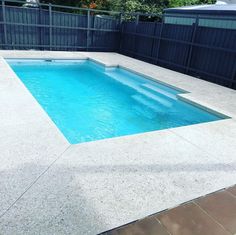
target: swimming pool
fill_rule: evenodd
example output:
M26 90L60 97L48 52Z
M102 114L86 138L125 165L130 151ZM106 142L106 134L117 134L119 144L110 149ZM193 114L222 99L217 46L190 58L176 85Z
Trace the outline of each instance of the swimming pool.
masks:
M182 92L156 82L121 68L106 68L98 64L88 60L80 60L76 61L68 60L54 60L50 61L40 60L7 60L12 68L24 84L71 144L140 133L206 122L215 121L223 118L178 99L177 95Z

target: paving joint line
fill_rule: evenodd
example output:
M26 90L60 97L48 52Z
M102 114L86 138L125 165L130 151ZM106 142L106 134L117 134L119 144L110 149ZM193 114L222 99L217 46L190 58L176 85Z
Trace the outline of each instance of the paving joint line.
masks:
M233 235L229 230L224 227L221 223L212 216L197 203L198 202L193 201L191 202L195 205L204 213L209 217L217 224L224 230L229 233Z
M164 228L169 235L173 235L171 233L165 225L155 216L154 215L155 220ZM160 214L161 214L161 213L160 212Z
M226 192L236 199L236 195L235 195L229 191L227 190L232 187L228 187L226 189L225 187L225 192ZM231 186L233 187L235 186Z
M60 154L59 155L43 172L32 182L18 198L0 215L0 219L1 218L16 204L24 195L25 194L30 190L28 189L31 189L33 185L37 183L40 178L57 162L64 154L72 145L70 145Z
M200 147L196 144L192 142L185 137L180 134L179 134L174 131L175 130L169 129L170 132L179 137L190 144L206 154L210 156L211 154L211 153L201 147Z

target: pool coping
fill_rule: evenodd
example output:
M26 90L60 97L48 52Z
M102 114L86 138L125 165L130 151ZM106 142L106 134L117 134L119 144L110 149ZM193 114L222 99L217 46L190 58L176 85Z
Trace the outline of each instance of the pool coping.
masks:
M58 139L54 144L59 146L63 141L64 147L56 154L58 158L49 166L53 169L62 161L66 161L73 156L78 156L78 152L82 151L82 155L86 156L86 149L94 148L100 149L99 145L105 146L112 145L119 152L114 151L114 155L125 155L124 162L130 157L135 159L133 155L125 144L128 143L136 145L138 144L142 145L147 139L154 149L149 151L152 158L152 152L156 148L164 148L155 141L163 136L168 144L171 135L175 136L174 138L190 148L189 145L196 147L196 150L205 154L213 161L217 159L227 164L233 160L231 158L227 159L227 154L236 155L236 147L226 148L224 153L217 154L214 149L214 145L206 138L205 143L211 147L208 148L203 145L200 138L201 132L210 133L208 137L213 139L215 134L220 130L222 137L229 138L229 133L231 131L230 137L236 137L236 109L234 113L234 98L236 98L236 91L192 77L127 57L116 53L78 52L40 52L34 51L29 54L29 51L0 51L0 54L3 58L14 59L20 58L25 59L89 59L108 67L120 67L145 76L166 85L186 91L187 93L179 95L184 100L209 110L232 118L218 121L168 129L161 131L155 131L151 133L145 133L96 141L85 143L70 145L62 134L58 133L58 129L47 116L41 107L36 107L38 116L41 116L49 127L51 133L55 133ZM170 198L164 203L153 195L152 198L156 200L156 206L149 207L147 201L143 208L134 212L127 205L127 212L124 208L125 214L116 214L117 218L111 218L115 213L110 210L107 216L104 214L104 207L115 205L111 198L107 198L107 205L96 203L98 212L106 221L105 225L95 228L96 233L102 232L132 221L164 209L168 209L193 198L230 186L235 183L231 178L231 174L225 173L227 177L223 181L209 182L201 190L197 183L193 188L193 192L188 192L188 195L181 195L175 198ZM13 196L9 203L2 207L2 218L12 219L11 212L21 214L25 209L23 198L33 192L35 187L38 187L41 183L40 179L37 175L36 180L32 179L29 188L19 188L15 200ZM21 90L22 95L28 92L31 98L27 97L27 102L32 103L32 106L38 106L33 97L27 89L21 86L15 85L15 81L8 82L10 78L16 78L12 72L1 63L0 72L6 76L0 80L0 91L6 92L16 86L16 90ZM207 91L214 91L217 95L210 93L207 100L202 98ZM49 168L45 172L41 173L43 178L53 171ZM103 152L97 153L96 161L105 154L107 150ZM167 156L173 157L175 153L170 153L168 149L164 151ZM44 156L45 154L44 149L40 149L36 154ZM6 128L18 128L16 124L8 124ZM159 191L168 198L169 190ZM178 187L185 187L185 182L177 182ZM34 116L27 118L26 127L28 122L33 122ZM21 205L20 209L14 209L15 204ZM10 137L14 141L16 137L13 132ZM139 193L144 197L149 197L144 192ZM141 200L137 194L135 194L136 200ZM190 79L193 84L185 84ZM130 202L131 208L135 208L131 200ZM17 155L11 156L13 162ZM1 107L0 111L4 112L5 107ZM133 161L143 162L139 158ZM70 164L78 164L72 161L71 159ZM217 145L221 144L217 138ZM117 203L121 207L123 202ZM217 171L212 173L217 176ZM31 146L27 146L30 152ZM22 155L21 150L17 154ZM226 146L224 142L222 149ZM98 194L103 190L100 188ZM213 100L219 96L218 100ZM193 163L197 159L192 159ZM33 209L37 212L37 207ZM157 183L163 186L161 182ZM179 177L179 173L175 174ZM233 171L232 176L235 176ZM84 185L85 189L88 186ZM18 222L16 221L16 228ZM221 97L225 98L224 101Z

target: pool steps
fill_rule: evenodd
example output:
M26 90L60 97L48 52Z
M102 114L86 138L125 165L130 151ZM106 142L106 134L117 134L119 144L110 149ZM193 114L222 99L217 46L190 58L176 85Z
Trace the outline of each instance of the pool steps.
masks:
M145 90L141 88L138 90L138 94L143 96L148 100L153 101L158 104L168 108L172 107L173 103L172 101L168 100L167 101L164 97L157 93L156 94L150 93L151 92Z
M133 95L132 98L137 102L148 107L154 111L155 111L154 107L160 105L164 107L165 108L170 108L177 99L175 95L170 93L170 92L163 90L151 84L145 83L141 83L133 82L124 75L115 73L112 71L108 71L107 70L106 75L120 83L131 88L137 92L138 94Z
M152 110L146 106L145 107L140 105L141 104L136 104L138 105L134 105L133 108L137 114L138 113L140 115L144 116L145 118L152 119L156 118L159 113L160 115L160 112L157 112L156 110L156 112Z
M159 112L163 110L163 108L158 105L154 102L150 101L149 99L144 96L139 94L134 94L136 95L132 95L132 99L136 101L138 103L145 106L146 107L155 112Z
M177 99L176 95L170 93L162 89L158 88L158 87L148 83L143 83L145 84L141 84L141 88L142 86L145 90L146 89L151 92L158 93L159 93L170 98L170 99L177 100Z

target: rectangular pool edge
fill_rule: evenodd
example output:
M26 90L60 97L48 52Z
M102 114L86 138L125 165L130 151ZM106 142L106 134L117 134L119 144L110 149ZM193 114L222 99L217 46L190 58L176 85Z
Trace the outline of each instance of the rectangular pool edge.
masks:
M179 98L180 91L157 81L157 80L120 66L109 66L86 59L74 60L68 59L52 59L48 60L44 59L17 59L6 59L6 62L17 75L20 80L30 92L62 133L71 144L77 144L85 142L97 141L103 139L107 139L157 131L202 123L215 121L226 118L226 116L208 108ZM90 83L91 79L102 86L105 81L103 76L106 76L110 83L114 85L115 89L120 89L120 95L115 97L121 96L132 98L132 109L127 110L123 120L119 120L117 115L114 116L117 121L126 122L133 114L138 115L136 121L127 123L127 127L123 131L119 130L117 134L112 134L107 136L77 141L70 139L66 133L65 128L58 126L58 122L55 118L43 104L40 100L29 87L35 85L27 83L31 80L40 85L39 89L47 96L47 88L42 82L50 83L53 82L53 90L59 94L64 94L63 90L58 90L57 83L61 83L63 78L64 86L69 80L73 81ZM156 119L148 117L153 114L145 113L147 109L151 109L155 113ZM133 105L137 105L144 109L141 113L133 110ZM87 111L85 106L79 106L82 100L73 107L81 107L76 110ZM83 74L83 68L91 74L86 78ZM81 93L81 87L76 87L76 93ZM73 116L77 117L75 113L71 113L69 119L73 120ZM77 131L78 135L83 139L83 132ZM141 126L135 126L138 120L142 122ZM57 99L55 104L60 103L64 100ZM131 92L122 89L132 89L131 95L127 95ZM88 136L93 136L93 132L87 132ZM88 118L83 118L90 120L91 113L88 113ZM63 76L55 71L62 71ZM90 77L94 72L97 75L94 77ZM72 91L66 91L71 93L75 92L73 87ZM96 112L100 112L98 104L97 108ZM163 119L167 118L166 123L163 123ZM101 112L98 117L104 117ZM145 103L151 99L151 103ZM72 132L75 130L69 129L67 130ZM91 99L89 95L86 99ZM152 96L156 97L154 101ZM108 107L111 103L107 103ZM98 91L94 90L95 94ZM136 96L133 101L133 96ZM110 120L106 125L109 125ZM99 128L99 125L94 127ZM33 81L31 78L33 74ZM68 103L63 105L70 105ZM114 110L113 116L116 112ZM118 88L116 84L119 84Z
M170 88L180 92L180 94L177 94L178 98L179 98L185 102L195 106L201 109L220 117L220 118L224 119L228 119L232 118L232 114L225 114L224 111L217 111L215 107L213 108L208 106L210 105L206 104L201 104L196 101L191 100L191 98L184 97L185 94L190 94L193 92L185 90L173 85L169 84L147 75L144 73L138 72L133 69L117 64L118 65L107 65L93 58L88 57L86 58L81 58L77 59L71 58L73 59L67 58L50 58L52 57L44 58L12 58L8 57L6 58L2 57L7 63L8 66L12 69L10 65L8 64L8 60L13 61L17 61L21 60L22 61L26 60L24 61L34 60L32 61L38 60L43 62L44 61L50 60L50 62L60 61L61 62L68 62L68 61L77 63L78 61L82 62L83 60L84 62L88 61L95 64L96 65L101 67L102 71L106 71L106 69L111 69L120 68L124 70L135 74L139 76L143 76L145 78L154 82L156 82L164 86L166 86Z

